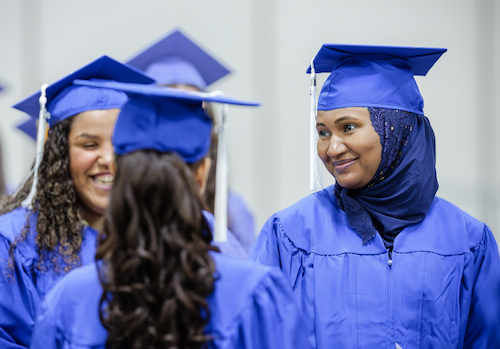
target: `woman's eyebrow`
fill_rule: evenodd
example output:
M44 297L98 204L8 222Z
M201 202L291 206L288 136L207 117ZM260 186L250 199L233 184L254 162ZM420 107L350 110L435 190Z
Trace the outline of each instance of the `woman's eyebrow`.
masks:
M357 120L357 118L353 116L343 116L341 117L340 117L334 121L334 124L337 124L346 120Z
M94 139L98 139L99 137L95 135L92 135L87 133L83 133L78 135L74 138L81 138Z

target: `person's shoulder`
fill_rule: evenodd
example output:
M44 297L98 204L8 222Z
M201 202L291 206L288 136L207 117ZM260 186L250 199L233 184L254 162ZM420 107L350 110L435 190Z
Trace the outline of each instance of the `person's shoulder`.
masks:
M100 284L98 274L96 263L92 263L72 270L65 275L61 280L57 282L52 293L64 293L67 297L69 299L81 300L81 296Z
M331 211L332 210L339 210L336 202L334 196L334 187L333 185L324 189L310 194L300 199L291 205L277 212L276 216L284 218L296 216L298 214L306 216L318 209Z
M436 196L426 215L425 219L419 224L405 228L405 234L401 234L400 243L404 243L404 247L400 245L402 249L411 248L413 250L428 250L439 254L448 255L465 253L482 241L486 227L485 224L450 202Z
M26 224L28 218L32 212L28 209L21 207L19 207L11 211L0 215L0 235L9 241L12 242L15 238L22 230Z
M236 280L240 285L242 290L244 289L249 291L264 278L275 269L271 267L255 263L246 259L231 256L221 253L214 252L210 254L214 260L217 272L217 285L222 284L220 287L224 287L228 281L230 287Z
M345 214L338 206L334 196L334 186L330 186L322 190L311 194L305 197L288 207L275 213L268 221L264 229L274 229L279 239L285 241L289 240L293 246L302 250L309 252L316 252L322 254L335 254L338 249L330 247L337 246L335 242L341 237L348 237L352 235L357 239L357 237L351 233L347 225Z
M438 216L443 220L451 227L454 227L458 231L462 230L467 233L468 236L472 245L477 245L482 239L483 233L485 229L485 223L477 219L468 213L452 203L442 198L436 197L435 201L432 208L434 216Z
M233 257L218 253L210 253L216 265L216 279L213 294L208 298L211 314L211 325L216 332L225 332L227 328L234 326L235 322L249 307L264 289L269 288L271 284L280 281L282 276L279 270L275 268L255 263L248 260Z
M209 227L212 231L214 226L215 220L215 218L213 214L212 213L205 210L202 210L202 213L209 226Z
M238 313L240 308L250 299L255 296L256 291L262 283L268 282L267 279L275 277L275 273L280 272L276 268L255 263L246 259L237 258L220 253L210 253L216 265L216 281L214 287L213 299L215 303L224 306L224 312L234 313L234 315Z
M77 343L83 347L93 347L104 343L107 335L106 331L102 326L99 319L99 307L102 291L96 263L92 263L73 270L67 274L50 290L45 299L42 308L44 312L51 314L59 331L69 343Z
M78 314L82 315L89 311L89 304L94 304L96 299L100 298L102 290L99 280L96 264L92 263L73 270L60 279L48 293L45 299L46 306L54 312L58 313L57 317L64 320L60 322L62 327L69 325L73 322L72 318Z

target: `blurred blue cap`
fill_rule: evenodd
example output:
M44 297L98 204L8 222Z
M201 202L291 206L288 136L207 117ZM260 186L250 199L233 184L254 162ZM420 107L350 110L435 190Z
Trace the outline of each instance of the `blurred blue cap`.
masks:
M135 68L126 65L114 60L107 56L102 56L96 60L48 86L46 91L47 95L47 109L51 115L48 121L51 127L58 122L82 112L90 110L108 109L119 108L126 102L127 96L120 92L96 88L76 86L72 84L74 79L106 79L124 82L128 82L148 84L154 83L154 80L148 77ZM17 109L25 112L33 118L38 118L40 105L39 104L40 93L39 91L12 106Z
M190 85L202 90L211 84L230 73L228 69L221 64L205 51L178 30L176 30L142 52L127 62L129 64L143 71L156 80L158 85L169 85L173 86L179 84Z
M329 110L347 107L375 107L402 110L419 114L423 114L423 100L413 75L425 75L447 49L441 48L431 48L363 45L324 44L313 60L314 69L317 73L326 72L330 73L321 90L318 102L318 110ZM311 66L306 72L311 73Z
M203 101L240 105L258 106L259 103L240 100L213 93L184 91L172 88L137 84L131 84L108 81L95 81L75 80L74 85L97 86L104 88L110 88L126 92L129 96L129 100L122 108L115 126L113 137L113 142L116 154L123 155L135 151L145 149L152 149L162 152L174 152L180 155L186 162L191 163L199 161L207 154L210 144L212 122L201 105Z
M33 118L30 118L25 121L17 125L16 128L22 131L34 140L36 140L37 132L37 119Z

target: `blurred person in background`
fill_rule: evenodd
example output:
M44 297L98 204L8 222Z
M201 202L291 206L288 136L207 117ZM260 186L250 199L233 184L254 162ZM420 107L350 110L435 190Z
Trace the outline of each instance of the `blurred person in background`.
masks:
M229 70L213 57L179 30L175 30L131 59L127 63L141 70L154 79L158 85L172 87L184 90L199 91L206 91L209 86L229 74ZM253 215L242 197L230 189L228 195L228 240L224 245L220 245L221 251L228 254L241 257L247 256L255 239L255 225ZM212 166L204 195L204 201L209 212L214 213L215 205L216 167ZM212 135L210 154L213 163L217 162L218 137L215 125ZM209 114L216 125L213 109L210 103L203 103Z

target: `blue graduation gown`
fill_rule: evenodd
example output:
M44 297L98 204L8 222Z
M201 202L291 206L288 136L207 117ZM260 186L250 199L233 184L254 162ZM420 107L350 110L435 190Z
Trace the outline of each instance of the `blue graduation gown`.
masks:
M229 189L228 196L228 229L232 232L247 254L250 252L256 237L255 230L254 218L242 197Z
M227 233L227 240L223 242L213 242L213 245L217 246L220 249L221 253L232 256L242 258L247 258L248 254L233 233L228 228ZM215 231L214 230L215 219L213 214L207 211L203 211L203 214L206 220L211 231Z
M499 321L486 320L485 311L489 305L487 294L498 272L499 260L497 245L489 228L447 201L436 197L426 217L421 223L406 228L395 238L391 260L379 234L364 246L358 235L347 227L346 214L337 206L332 186L310 195L293 205L273 215L264 226L250 255L250 259L281 268L305 314L309 339L312 348L396 348L396 342L402 349L419 348L486 348L492 324Z
M281 349L307 348L307 339L304 335L302 317L298 312L290 287L277 269L254 264L249 261L213 252L211 255L215 261L218 278L215 283L213 292L207 299L211 315L206 331L214 336L214 341L210 347L222 349L229 348ZM104 348L107 335L99 320L99 301L103 291L98 278L97 268L94 263L71 272L59 282L47 296L39 312L33 335L31 347L35 349L76 348L80 349L91 348Z
M38 259L35 242L35 234L31 234L26 242L18 246L15 253L15 267L13 273L14 280L10 280L6 277L10 244L23 229L29 211L21 207L0 216L0 348L25 348L29 346L33 326L35 321L37 308L47 293L63 275L52 272L40 272L36 267ZM79 255L83 265L93 262L96 248L97 231L87 226L83 232L83 241ZM36 228L36 214L30 217L30 228L33 233Z

